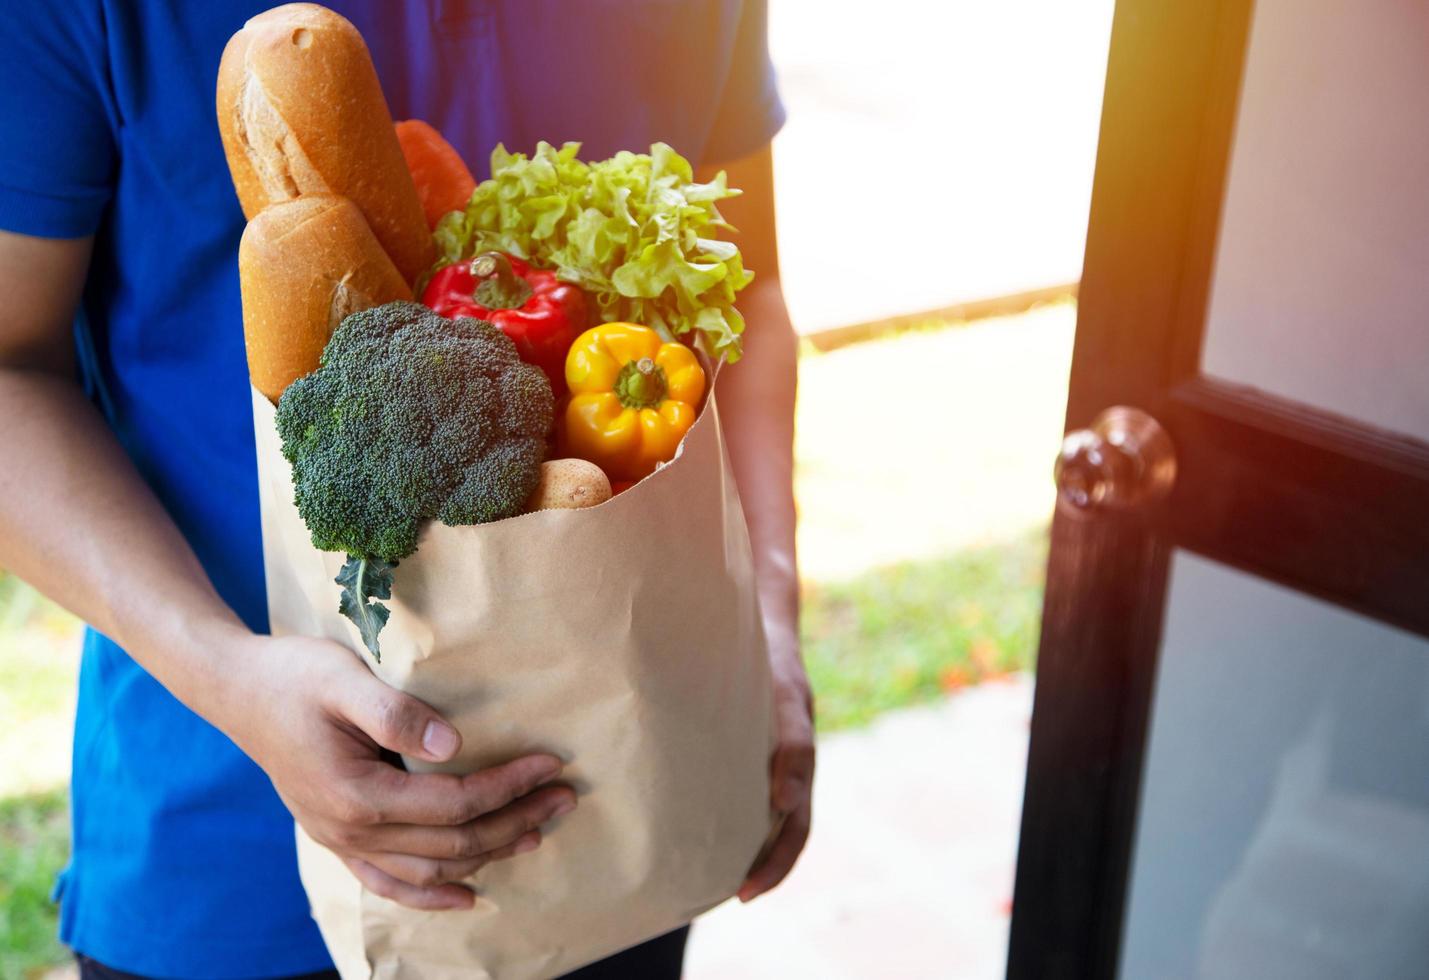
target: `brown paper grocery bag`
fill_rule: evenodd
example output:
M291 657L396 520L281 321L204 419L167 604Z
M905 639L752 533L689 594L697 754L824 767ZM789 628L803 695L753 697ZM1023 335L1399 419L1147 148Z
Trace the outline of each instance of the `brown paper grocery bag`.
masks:
M540 749L567 759L566 776L581 794L578 810L552 824L539 851L489 866L472 878L479 899L471 911L420 912L367 893L336 857L298 831L299 864L316 920L344 979L507 980L553 977L678 926L732 895L770 832L768 761L772 740L770 677L745 524L724 448L713 394L671 464L603 505L591 509L538 512L487 525L455 528L433 523L398 568L378 665L365 653L355 627L338 613L339 588L333 581L346 556L316 551L294 505L289 466L281 455L271 403L253 392L270 622L274 633L327 636L350 647L386 682L433 705L462 732L462 754L441 768L408 759L411 769L469 771Z

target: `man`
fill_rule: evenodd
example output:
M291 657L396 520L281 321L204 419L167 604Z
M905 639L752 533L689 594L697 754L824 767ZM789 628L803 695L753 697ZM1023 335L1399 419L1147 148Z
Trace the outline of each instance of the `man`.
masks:
M291 819L336 852L372 891L418 908L465 908L473 897L459 882L487 861L512 857L538 843L537 827L576 803L553 757L536 755L464 778L408 774L382 761L383 748L439 761L456 752L458 735L427 706L387 689L349 652L321 639L267 637L255 468L235 262L242 222L214 123L213 88L223 43L265 3L87 0L69 4L11 4L0 17L0 61L8 66L0 107L0 459L0 562L91 622L82 662L73 767L73 860L59 882L62 938L78 953L84 975L212 978L301 976L331 968L296 876ZM721 408L751 530L777 685L781 741L772 761L773 805L787 816L780 839L740 891L746 901L781 881L807 836L813 755L808 689L798 649L791 448L796 345L779 288L768 142L783 119L766 52L762 0L631 0L613 5L534 0L400 3L333 3L366 37L395 118L422 117L439 127L478 171L495 142L530 151L536 140L583 139L589 159L663 139L747 191L723 208L757 277L739 303L749 324L745 360L721 377ZM678 976L683 931L582 971L582 976Z

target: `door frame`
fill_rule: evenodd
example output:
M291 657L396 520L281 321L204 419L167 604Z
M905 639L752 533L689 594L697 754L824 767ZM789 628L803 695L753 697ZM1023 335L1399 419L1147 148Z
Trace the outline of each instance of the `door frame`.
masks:
M1170 498L1146 512L1086 519L1060 509L1053 523L1009 949L1008 976L1017 980L1114 977L1117 970L1170 554L1183 548L1413 632L1429 635L1429 606L1421 576L1403 573L1429 561L1429 526L1417 501L1429 500L1429 445L1199 373L1201 343L1254 0L1118 0L1113 23L1066 419L1066 430L1086 428L1100 411L1115 404L1142 408L1163 422L1177 448L1178 477Z

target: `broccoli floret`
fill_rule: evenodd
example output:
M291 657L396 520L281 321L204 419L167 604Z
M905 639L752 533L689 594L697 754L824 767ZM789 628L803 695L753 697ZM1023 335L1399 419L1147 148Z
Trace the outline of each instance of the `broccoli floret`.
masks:
M346 587L341 610L359 625L369 648L377 657L376 633L386 621L387 609L368 600L391 587L390 567L416 550L420 529L431 518L453 525L489 522L516 515L536 486L555 407L549 382L539 368L521 362L511 341L493 324L473 319L448 320L413 302L395 302L347 316L334 332L323 353L318 370L291 383L278 402L277 422L285 456L292 465L297 507L320 550L347 552L350 560L337 581Z

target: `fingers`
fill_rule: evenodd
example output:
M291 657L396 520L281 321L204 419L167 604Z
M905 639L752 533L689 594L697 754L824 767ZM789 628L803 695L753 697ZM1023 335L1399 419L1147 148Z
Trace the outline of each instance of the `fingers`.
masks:
M780 884L792 869L808 838L811 818L811 806L807 799L804 804L789 814L778 837L761 862L751 872L737 893L741 902L749 902Z
M783 688L777 702L778 745L771 762L771 803L777 812L787 814L797 809L810 796L815 769L815 748L812 715L812 701L806 682Z
M417 886L401 880L380 869L368 861L357 857L341 856L346 865L368 891L411 908L425 910L469 909L473 906L475 897L469 888L453 884L444 884L428 887Z
M547 753L523 757L504 764L463 776L447 774L414 774L388 766L376 767L356 786L379 824L412 824L443 827L457 827L498 811L558 777L563 767L560 759Z
M350 688L339 693L337 709L347 721L356 726L381 747L397 753L435 762L443 762L455 755L462 743L459 733L433 709L422 701L394 690L368 674Z
M779 711L780 743L771 760L770 794L772 806L777 813L784 815L784 821L777 836L752 869L738 892L741 901L748 902L780 884L792 869L807 841L811 824L812 786L815 768L815 751L809 698L805 696L784 702Z
M397 882L430 891L447 884L454 884L470 877L491 862L506 859L536 850L541 845L540 831L531 831L499 849L485 853L476 858L461 860L436 860L404 854L381 853L357 855L354 859L363 861Z
M356 841L356 850L405 854L417 857L456 862L474 860L512 844L548 822L573 810L577 802L574 790L564 786L553 786L537 790L494 813L454 827L401 824L376 827Z

